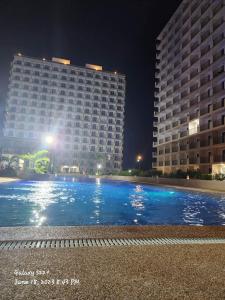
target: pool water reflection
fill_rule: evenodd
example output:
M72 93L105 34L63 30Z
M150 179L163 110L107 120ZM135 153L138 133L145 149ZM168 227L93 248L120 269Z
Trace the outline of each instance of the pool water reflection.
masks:
M211 194L160 187L113 181L98 179L82 181L75 180L67 181L63 181L24 181L2 184L0 186L0 226L40 226L44 225L55 226L89 225L170 225L174 224L181 225L225 225L225 195L221 194Z

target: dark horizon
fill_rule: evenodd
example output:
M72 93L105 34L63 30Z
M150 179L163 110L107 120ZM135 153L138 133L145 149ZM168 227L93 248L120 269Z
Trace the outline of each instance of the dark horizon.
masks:
M88 0L77 3L71 0L55 0L32 2L26 0L16 1L0 1L0 35L1 39L0 58L0 107L2 111L7 91L10 63L14 54L20 52L25 55L40 58L51 59L52 56L67 58L75 65L83 66L87 63L102 65L104 70L109 71L115 70L126 75L127 86L126 93L124 151L124 161L123 165L125 169L135 167L136 154L143 154L143 168L151 168L153 106L154 98L155 42L156 38L178 6L182 0L173 0L168 3L164 1L133 0L109 1L92 1Z

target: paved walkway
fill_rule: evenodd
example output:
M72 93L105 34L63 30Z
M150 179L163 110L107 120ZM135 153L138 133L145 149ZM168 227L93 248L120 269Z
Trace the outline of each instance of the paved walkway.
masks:
M215 300L225 299L225 245L173 245L169 246L141 246L102 248L48 249L33 249L6 251L0 251L1 268L0 273L0 287L1 299L41 299L69 299L133 299L188 299L197 300L206 299ZM47 273L42 275L20 275L14 272L32 272L43 271ZM17 283L23 281L29 284L15 285L17 278Z
M2 177L0 177L0 183L5 183L10 182L17 181L20 179L16 178Z
M54 239L67 239L90 238L161 238L165 237L174 238L225 238L225 226L147 226L102 226L55 226L46 227L48 226L36 227L0 227L0 241L21 240Z

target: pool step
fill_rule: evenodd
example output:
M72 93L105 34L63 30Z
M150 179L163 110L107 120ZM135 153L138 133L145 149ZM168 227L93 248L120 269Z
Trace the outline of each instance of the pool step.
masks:
M129 246L156 245L160 245L195 244L225 244L225 239L221 238L134 238L116 238L118 239L113 238L111 239L66 239L40 240L33 240L11 241L4 241L0 242L0 250L28 249L39 248L45 249L46 248L69 248L92 247L101 247L124 246Z

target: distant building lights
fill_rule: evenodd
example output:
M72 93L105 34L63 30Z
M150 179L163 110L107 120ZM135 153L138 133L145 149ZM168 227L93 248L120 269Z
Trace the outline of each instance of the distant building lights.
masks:
M22 56L22 54L21 53L17 53L18 56Z
M41 60L46 61L46 59L44 58Z
M102 168L102 165L100 164L98 164L97 167L98 170Z

